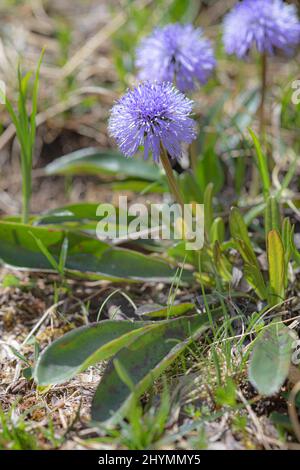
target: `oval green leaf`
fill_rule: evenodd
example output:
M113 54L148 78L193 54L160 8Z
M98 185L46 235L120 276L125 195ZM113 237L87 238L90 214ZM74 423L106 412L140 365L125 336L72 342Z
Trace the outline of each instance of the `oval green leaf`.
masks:
M251 383L261 394L270 396L278 392L288 376L291 360L293 339L291 335L291 331L281 323L277 324L274 323L260 333L256 340L250 360L249 369L249 378Z
M38 384L43 386L62 383L70 379L79 372L96 363L110 357L140 334L153 326L152 322L143 322L121 321L106 320L87 326L81 327L69 332L52 343L41 355L37 363L35 371L35 378Z
M130 404L130 401L145 392L153 382L178 356L191 342L195 333L199 334L210 326L206 315L201 316L196 315L192 317L177 319L162 323L156 327L142 334L128 346L119 351L114 360L110 362L101 379L93 400L92 407L92 418L94 421L101 422L118 419L126 410ZM126 375L134 386L134 391L129 388L120 378L118 372L119 367L125 371ZM117 370L114 364L118 365Z
M176 269L160 259L138 253L130 250L114 247L106 243L77 232L73 232L53 227L39 227L1 221L0 226L0 258L8 265L30 270L47 271L53 271L53 266L39 248L37 240L46 248L58 264L64 239L68 238L68 252L66 256L65 274L93 279L105 279L113 281L128 281L135 282L140 281L163 282L172 283L176 274ZM192 273L188 271L182 271L181 281L188 282L193 279Z

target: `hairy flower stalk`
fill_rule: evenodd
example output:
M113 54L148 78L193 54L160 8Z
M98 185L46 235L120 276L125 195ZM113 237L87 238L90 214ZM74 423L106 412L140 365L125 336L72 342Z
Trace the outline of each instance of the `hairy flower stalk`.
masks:
M200 28L194 28L191 24L183 25L177 23L168 25L162 28L156 28L151 35L143 39L137 50L136 57L136 65L139 70L139 76L142 80L161 81L173 82L179 90L183 92L191 91L195 89L197 83L205 84L215 67L216 63L213 50L209 41L204 36Z
M267 54L263 53L261 57L261 98L259 111L260 133L261 139L264 140L265 130L265 100L267 88Z
M157 163L161 161L165 170L171 192L179 204L183 206L183 199L175 179L169 157L179 160L182 155L182 142L191 143L195 138L195 122L190 116L192 109L193 102L187 98L170 83L146 82L129 91L116 103L112 109L108 127L110 135L114 138L122 153L127 157L133 157L142 146L145 160L152 154L153 160Z

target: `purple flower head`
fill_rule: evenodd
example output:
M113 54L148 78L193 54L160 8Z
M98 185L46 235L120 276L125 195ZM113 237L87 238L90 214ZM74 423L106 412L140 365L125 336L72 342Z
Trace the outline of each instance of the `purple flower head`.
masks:
M140 146L144 146L144 158L148 158L149 152L152 153L154 161L158 162L160 155L160 145L162 144L172 158L180 159L182 153L181 146L182 142L190 143L195 137L195 121L189 117L193 102L187 98L170 83L146 82L127 92L113 107L109 122L109 133L115 140L123 154L128 157L132 157L138 150Z
M136 60L136 65L139 70L139 76L140 80L166 81L174 83L180 91L184 92L195 89L195 85L198 80L202 84L206 83L216 64L213 50L209 41L204 38L200 29L196 29L191 25L182 25L177 23L168 25L162 28L155 29L151 35L143 39L137 51Z
M224 23L224 41L225 49L228 54L235 54L240 58L246 57L252 46L256 46L257 50L261 53L266 53L273 54L276 48L282 50L289 55L300 41L300 24L298 20L296 7L285 3L281 0L244 0L237 4L225 18Z

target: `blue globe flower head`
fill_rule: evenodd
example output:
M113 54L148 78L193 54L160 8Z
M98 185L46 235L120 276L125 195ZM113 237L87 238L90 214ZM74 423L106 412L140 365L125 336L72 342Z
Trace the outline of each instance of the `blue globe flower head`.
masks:
M192 109L193 102L175 88L170 82L144 82L126 93L112 108L108 127L110 135L114 138L124 156L131 157L136 154L140 147L144 146L144 156L146 160L151 152L155 162L159 162L161 144L166 149L171 157L175 159L180 159L182 152L182 142L191 143L195 138L195 122L190 116Z
M281 49L287 54L291 54L300 41L300 26L295 5L290 5L280 0L244 0L237 4L225 18L224 23L224 35L223 37L225 49L228 54L235 54L240 58L245 58L248 54L251 48L255 46L260 53L266 53L272 55L276 49Z
M204 37L200 28L194 28L191 24L183 25L177 23L153 30L151 35L143 39L137 50L136 57L136 65L139 70L139 77L141 80L166 81L174 83L179 90L183 92L194 90L197 82L201 84L205 84L215 67L216 63L213 50L209 41Z

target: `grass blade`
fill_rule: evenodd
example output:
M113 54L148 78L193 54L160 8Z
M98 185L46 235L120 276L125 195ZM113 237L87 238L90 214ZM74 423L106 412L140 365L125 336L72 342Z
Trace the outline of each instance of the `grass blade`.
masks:
M258 138L254 132L251 128L247 128L252 138L255 147L259 172L262 180L264 197L267 198L270 192L271 185L268 168L267 158L263 152Z

